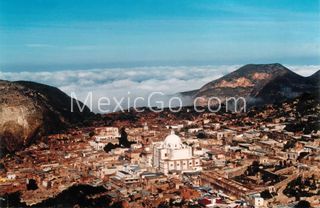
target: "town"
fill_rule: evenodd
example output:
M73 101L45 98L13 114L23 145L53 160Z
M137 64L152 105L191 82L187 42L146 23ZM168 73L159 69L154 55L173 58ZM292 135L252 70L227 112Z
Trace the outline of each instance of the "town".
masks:
M138 116L114 114L117 118L108 124L99 122L92 126L74 128L64 132L43 137L42 141L12 155L8 155L1 159L0 180L0 191L1 199L11 203L5 196L19 192L20 205L36 206L58 196L72 187L80 185L88 185L92 187L100 187L99 191L94 191L85 197L87 201L105 198L104 207L231 207L292 207L303 201L314 207L320 207L320 131L306 128L296 129L297 124L310 124L319 118L320 103L303 108L301 103L310 101L296 99L291 102L286 102L279 106L270 105L260 109L253 109L246 113L233 113L223 114L207 112L195 113L186 107L178 114L166 112L159 114L155 112L145 112Z

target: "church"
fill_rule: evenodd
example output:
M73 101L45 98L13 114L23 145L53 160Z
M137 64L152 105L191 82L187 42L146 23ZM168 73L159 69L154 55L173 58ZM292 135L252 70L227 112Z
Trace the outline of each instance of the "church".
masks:
M193 155L192 147L182 143L181 138L172 131L170 135L167 136L163 142L154 143L153 152L153 166L157 169L167 175L170 172L174 172L178 171L183 172L190 172L202 170L201 165L200 158Z

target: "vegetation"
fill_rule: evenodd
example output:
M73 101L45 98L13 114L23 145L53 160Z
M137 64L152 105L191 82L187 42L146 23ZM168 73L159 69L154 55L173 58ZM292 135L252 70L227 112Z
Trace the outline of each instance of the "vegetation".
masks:
M300 197L308 197L312 196L316 194L315 192L317 188L315 178L314 176L313 176L303 179L301 176L296 179L288 183L288 184L283 193L289 197L296 197L299 201Z

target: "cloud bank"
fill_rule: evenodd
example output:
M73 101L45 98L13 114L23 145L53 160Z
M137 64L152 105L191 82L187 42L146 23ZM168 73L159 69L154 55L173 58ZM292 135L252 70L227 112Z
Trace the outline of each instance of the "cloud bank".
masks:
M92 92L93 104L93 111L98 112L97 104L100 97L108 97L111 101L111 105L104 110L113 111L116 105L115 99L119 101L123 96L125 98L121 106L124 108L128 108L128 99L132 101L137 97L142 97L146 98L137 102L138 107L146 105L147 97L153 92L161 92L167 95L171 95L180 92L197 89L207 83L233 71L239 68L241 65L222 65L220 66L177 66L173 67L169 66L153 67L116 68L100 69L78 70L53 71L33 72L0 72L0 79L14 81L21 80L25 80L43 83L57 87L69 95L73 92L78 99L84 102L89 92ZM288 66L288 68L301 75L308 76L319 70L320 66L310 65L306 66ZM166 103L168 97L162 95L161 99ZM132 103L129 102L129 108Z

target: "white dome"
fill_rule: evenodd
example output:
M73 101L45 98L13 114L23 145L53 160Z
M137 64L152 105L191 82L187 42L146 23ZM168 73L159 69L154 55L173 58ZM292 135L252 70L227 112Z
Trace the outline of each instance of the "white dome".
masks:
M180 137L175 134L173 130L171 133L171 134L166 137L163 144L165 148L176 149L180 149L182 147L182 143Z

